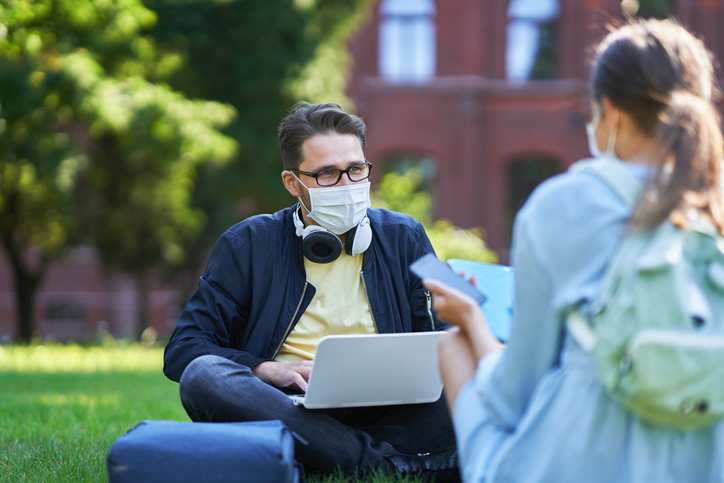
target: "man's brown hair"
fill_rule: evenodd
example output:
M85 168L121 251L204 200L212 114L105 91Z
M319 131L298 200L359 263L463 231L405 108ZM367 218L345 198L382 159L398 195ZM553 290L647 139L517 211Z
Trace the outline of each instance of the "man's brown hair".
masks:
M290 112L280 123L278 133L283 169L288 170L297 169L303 160L302 151L302 146L305 141L315 135L328 133L349 134L357 136L363 149L366 142L366 125L360 117L345 112L339 105L331 103L315 104L300 102L293 106Z

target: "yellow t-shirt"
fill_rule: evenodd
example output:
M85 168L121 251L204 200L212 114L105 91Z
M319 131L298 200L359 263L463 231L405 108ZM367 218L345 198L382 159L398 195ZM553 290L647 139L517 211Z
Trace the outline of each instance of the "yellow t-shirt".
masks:
M313 360L320 340L327 335L354 334L372 334L377 332L370 309L366 291L361 272L363 255L351 256L343 253L336 261L326 264L318 264L305 259L304 264L307 280L317 289L310 304L282 346L276 360L288 362L298 362L304 360Z

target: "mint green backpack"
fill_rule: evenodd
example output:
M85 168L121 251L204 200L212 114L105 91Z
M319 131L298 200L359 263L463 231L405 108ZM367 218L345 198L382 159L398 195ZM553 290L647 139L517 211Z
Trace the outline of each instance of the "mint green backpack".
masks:
M724 417L724 238L709 224L694 219L688 229L680 230L667 221L650 232L631 232L626 235L606 274L601 293L589 306L571 311L567 318L568 330L585 351L592 353L598 364L600 378L610 394L642 420L683 430L694 430L712 425ZM642 190L642 184L618 162L607 160L581 161L573 169L587 172L604 181L633 208Z

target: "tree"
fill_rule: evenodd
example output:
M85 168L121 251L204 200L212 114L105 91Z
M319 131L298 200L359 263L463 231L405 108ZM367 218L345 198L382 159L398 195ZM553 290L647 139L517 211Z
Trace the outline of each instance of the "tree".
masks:
M27 341L33 336L33 310L35 294L51 261L72 244L86 239L95 242L105 261L145 275L153 264L182 259L180 238L191 236L199 224L200 214L189 208L190 181L195 167L201 160L221 162L233 154L235 143L217 131L232 118L233 110L216 103L193 102L165 87L152 84L169 73L179 59L173 55L158 55L151 39L140 33L154 22L154 15L137 0L98 2L91 0L13 0L0 4L0 220L0 239L14 273L19 340ZM127 232L137 250L120 250L113 237Z
M48 264L76 242L92 242L106 267L132 273L138 281L141 325L145 320L146 284L151 274L183 265L195 269L215 237L242 214L276 208L289 200L280 186L275 127L290 106L299 99L336 101L350 106L343 93L348 62L345 46L346 38L365 13L370 0L279 0L275 2L164 0L116 0L108 3L90 0L10 0L0 5L0 91L0 189L0 235L15 275L20 339L31 338L33 298ZM189 101L189 97L229 103L235 110L216 102Z
M223 165L206 165L201 167L193 193L193 205L208 215L200 233L186 250L189 255L186 265L190 285L211 244L225 228L251 213L275 210L291 201L280 183L281 164L279 160L276 135L278 123L294 103L300 100L337 102L351 108L344 92L349 62L346 46L347 38L368 12L370 0L282 0L259 2L247 0L201 1L177 0L146 0L145 4L157 14L158 21L150 32L159 48L178 55L183 63L169 80L173 87L191 97L209 99L235 106L237 115L225 131L238 142L240 149L231 161Z
M95 79L86 78L83 90L83 103L77 116L90 128L85 145L86 152L93 158L79 177L76 212L89 241L94 245L106 267L128 273L135 277L138 307L136 337L147 327L149 318L149 297L153 271L181 264L185 257L185 248L198 232L204 220L204 214L190 205L195 170L204 162L222 163L235 154L236 143L219 132L233 117L233 108L216 103L190 100L164 86L153 85L137 77L120 80L105 78L99 68L84 68L80 66L92 62L87 58L69 58L69 63L79 64L78 70L86 74L94 69L98 75Z
M19 340L30 340L33 331L32 318L35 294L52 259L60 253L70 237L72 221L67 212L69 189L66 173L77 159L75 151L60 126L68 123L70 114L62 101L67 93L67 85L62 75L56 71L42 71L29 59L18 58L14 62L5 58L0 64L0 241L12 269L15 291L18 326L17 333ZM56 109L44 109L46 104L56 104Z

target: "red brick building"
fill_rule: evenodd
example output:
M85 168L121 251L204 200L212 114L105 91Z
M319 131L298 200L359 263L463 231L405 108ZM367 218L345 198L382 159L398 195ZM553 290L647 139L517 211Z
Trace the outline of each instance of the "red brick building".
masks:
M588 107L586 97L588 47L602 37L604 23L620 16L620 0L532 0L535 7L548 3L556 12L534 13L536 25L540 26L540 47L529 68L531 81L510 80L507 38L510 21L507 0L379 0L367 22L349 43L354 65L348 91L369 127L368 157L383 170L414 164L428 172L428 185L434 197L435 214L463 226L480 226L486 231L488 243L505 258L509 241L510 220L521 203L538 182L587 154L585 131ZM44 337L92 339L102 327L116 336L132 336L137 303L131 279L103 273L91 250L81 248L51 268L35 307L39 333ZM720 0L648 0L666 8L705 40L718 59L724 58L724 2ZM179 309L175 292L155 289L150 298L151 321L162 335L171 329ZM0 340L14 335L14 297L10 271L0 255Z
M133 280L123 275L105 273L91 248L83 247L74 250L66 257L52 265L37 296L35 307L36 330L39 335L60 340L92 340L105 332L117 337L131 337L135 335L138 303ZM10 267L0 252L0 342L13 337L15 332L15 298ZM177 294L173 290L157 288L151 292L149 303L150 320L159 332L166 333L172 326L178 313Z
M481 226L491 246L505 257L509 243L510 222L516 210L537 182L587 154L585 127L588 118L587 83L591 46L603 37L607 21L621 18L621 0L557 0L557 15L541 22L548 33L548 54L554 65L541 75L545 80L509 82L506 73L508 11L505 0L379 0L371 17L350 44L354 65L349 91L358 111L368 123L368 157L386 169L398 159L408 164L416 159L436 174L429 179L435 202L435 214L463 226ZM653 1L659 10L651 13L670 13L701 36L718 59L724 58L724 3L720 0ZM401 69L390 68L387 58L414 59ZM390 35L390 24L400 23L398 35ZM653 2L640 1L642 9Z

